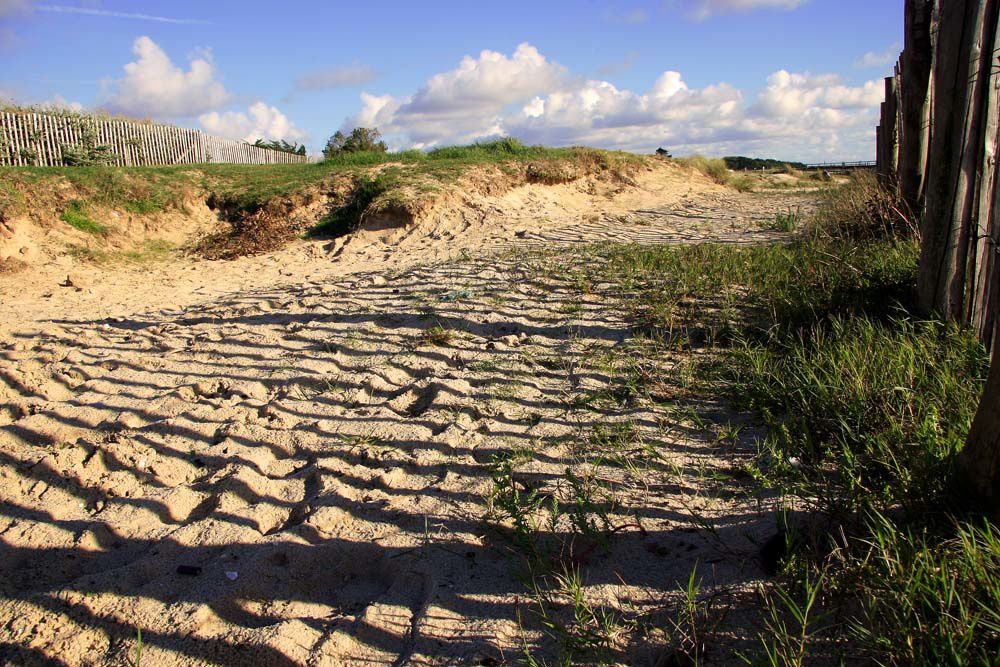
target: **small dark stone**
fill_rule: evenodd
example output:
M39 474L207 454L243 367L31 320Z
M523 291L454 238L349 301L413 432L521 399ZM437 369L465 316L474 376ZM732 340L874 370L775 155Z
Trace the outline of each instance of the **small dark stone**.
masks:
M181 575L190 576L197 576L201 574L202 570L201 566L183 565L179 565L177 568L177 573Z

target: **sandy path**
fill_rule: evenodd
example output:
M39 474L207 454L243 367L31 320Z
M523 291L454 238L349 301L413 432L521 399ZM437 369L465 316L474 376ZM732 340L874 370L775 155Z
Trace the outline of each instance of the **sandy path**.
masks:
M752 449L753 428L722 440L712 422L741 421L718 406L700 406L694 420L665 401L633 400L620 382L629 372L656 373L671 361L643 357L604 284L581 293L558 258L484 252L509 245L628 238L648 242L676 242L700 235L735 241L766 238L751 230L788 201L743 197L747 210L733 218L740 197L729 195L681 205L646 200L630 214L602 213L585 227L514 217L446 249L420 252L421 238L385 245L375 238L342 252L310 243L273 256L223 265L163 267L138 287L137 274L113 275L91 288L46 300L8 327L9 342L0 354L0 499L0 582L0 659L20 663L121 664L134 649L136 629L142 629L145 665L501 664L516 659L524 643L551 657L555 648L527 601L517 540L497 525L497 479L571 507L581 484L589 504L578 515L612 532L604 546L573 530L572 512L536 534L538 548L582 569L589 600L637 623L660 624L678 586L697 564L708 589L739 599L762 577L756 551L773 529L773 517L719 478ZM630 630L613 649L626 662L656 659L631 643ZM108 304L107 294L130 283L137 291ZM219 284L192 289L217 270ZM427 263L444 253L471 257ZM142 313L151 301L173 307ZM616 464L623 455L638 467ZM573 614L563 603L555 616Z

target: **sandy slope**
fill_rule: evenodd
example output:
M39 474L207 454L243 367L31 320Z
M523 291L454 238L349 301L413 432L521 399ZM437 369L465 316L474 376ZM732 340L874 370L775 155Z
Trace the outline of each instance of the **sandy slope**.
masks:
M707 589L740 601L761 577L756 551L775 525L765 505L711 479L746 455L755 432L748 427L734 440L718 441L716 431L654 402L620 400L616 379L639 360L649 374L670 359L642 360L605 284L582 294L569 278L563 259L517 249L613 239L661 242L767 240L758 225L786 207L790 199L738 194L677 173L651 172L636 186L611 197L592 182L555 187L529 186L431 219L419 229L368 229L345 243L302 243L274 255L229 262L184 262L108 272L75 270L82 288L62 287L63 267L41 270L28 282L4 284L0 361L0 658L14 663L123 664L142 628L144 664L499 664L516 659L524 643L550 656L555 645L531 610L510 538L486 521L498 457L520 453L513 479L520 489L567 501L572 495L568 479L586 480L614 530L606 548L573 539L565 521L542 535L584 573L588 599L631 620L613 650L618 660L652 664L657 654L633 642L639 621L663 628L678 585L697 563ZM643 471L624 469L593 455L610 433L623 433ZM716 405L698 408L708 421L741 420Z

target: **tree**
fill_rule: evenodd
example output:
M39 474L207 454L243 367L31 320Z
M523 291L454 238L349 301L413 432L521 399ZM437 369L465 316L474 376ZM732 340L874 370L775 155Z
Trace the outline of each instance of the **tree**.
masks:
M351 130L350 135L345 135L339 130L329 139L323 152L324 156L328 159L342 153L367 152L373 152L382 153L387 152L388 148L385 142L381 140L381 134L377 128L370 128L358 127Z
M344 134L339 129L328 141L323 151L324 157L328 159L342 152L346 138Z

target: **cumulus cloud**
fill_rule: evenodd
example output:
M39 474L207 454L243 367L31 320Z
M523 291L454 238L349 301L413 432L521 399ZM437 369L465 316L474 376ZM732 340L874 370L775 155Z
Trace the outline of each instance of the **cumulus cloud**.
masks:
M768 77L767 86L760 96L755 108L764 115L775 117L792 117L801 114L814 107L837 109L860 109L875 107L883 100L884 86L872 80L859 87L849 87L842 84L840 77L834 75L816 76L793 73L781 70Z
M804 4L808 0L680 0L680 6L686 14L697 20L704 20L719 15L751 11L759 9L779 9L790 10L795 9Z
M664 71L642 93L618 87L610 81L572 76L525 43L510 58L494 52L483 52L479 58L465 58L457 69L434 76L410 98L361 93L361 111L346 120L345 127L378 126L394 146L424 148L503 135L515 136L527 142L555 145L582 144L647 152L662 144L677 152L753 153L811 160L830 157L859 158L870 155L878 107L882 97L882 84L873 80L858 86L847 85L840 76L778 71L771 75L758 93L751 96L724 82L697 88L690 87L679 71Z
M133 52L138 58L124 66L125 76L117 82L116 90L107 105L111 110L131 115L174 118L191 117L220 107L227 103L230 97L222 83L217 80L217 74L209 55L204 51L190 60L187 71L174 64L165 52L149 37L141 36L133 43Z
M525 43L518 46L510 57L496 51L484 50L475 58L466 55L455 69L435 75L410 97L399 99L389 96L378 96L362 93L362 109L345 123L346 127L378 125L383 131L404 133L409 136L411 144L420 147L434 144L446 136L457 142L501 133L502 114L507 107L558 87L565 74L565 69L541 55L535 47Z
M299 142L305 138L305 133L297 127L277 108L259 101L250 105L246 113L237 111L211 112L199 116L199 123L209 134L252 142L260 138L271 140L283 140L291 142Z
M297 78L295 82L295 90L306 91L323 90L362 85L373 81L377 75L374 69L366 65L356 63L351 65L334 67L311 72Z

